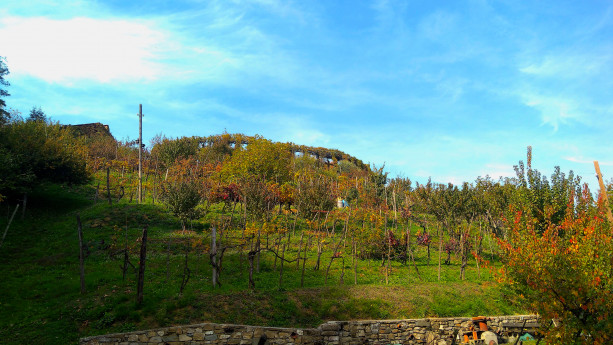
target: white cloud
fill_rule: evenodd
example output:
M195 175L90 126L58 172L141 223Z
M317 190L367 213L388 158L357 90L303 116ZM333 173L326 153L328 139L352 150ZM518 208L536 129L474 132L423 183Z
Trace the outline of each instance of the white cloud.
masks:
M519 69L522 73L536 76L545 77L552 77L556 79L574 79L583 80L589 76L595 76L602 72L608 72L613 59L613 55L609 53L590 52L592 53L568 55L563 56L553 55L547 56L538 62L532 62Z
M541 113L542 124L550 125L556 132L558 130L560 125L568 123L569 120L581 120L583 116L574 104L573 100L569 99L545 96L538 94L525 93L521 95L521 97L524 104L537 110Z
M585 164L588 164L593 165L594 160L596 159L589 159L585 157L581 156L566 156L562 158L573 163ZM599 161L599 165L606 166L613 166L613 161Z
M0 43L12 73L30 75L51 82L69 83L76 80L85 79L107 83L116 80L127 81L152 80L157 78L162 70L156 56L160 50L167 49L168 39L164 33L150 28L146 23L123 20L106 20L87 18L75 18L67 20L55 20L37 17L33 18L7 17L0 20Z

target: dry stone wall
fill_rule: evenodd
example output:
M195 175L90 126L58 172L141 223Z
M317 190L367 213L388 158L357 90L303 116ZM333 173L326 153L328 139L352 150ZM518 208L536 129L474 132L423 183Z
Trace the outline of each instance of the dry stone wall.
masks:
M111 334L80 339L80 345L142 345L146 344L167 345L185 345L216 344L239 345L295 344L332 345L338 344L349 345L370 344L374 345L397 344L423 344L446 345L457 344L457 334L472 324L472 318L459 317L455 318L440 318L389 320L351 321L329 321L313 329L263 327L255 326L207 323L185 326L180 326L118 334ZM538 327L537 315L521 315L517 316L499 316L487 318L488 329L501 335L520 331L524 327L528 329ZM505 340L501 336L500 343Z

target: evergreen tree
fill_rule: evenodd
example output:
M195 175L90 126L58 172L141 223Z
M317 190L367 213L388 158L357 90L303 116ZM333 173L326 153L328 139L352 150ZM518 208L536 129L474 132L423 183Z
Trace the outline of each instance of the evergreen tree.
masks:
M0 56L0 125L7 123L10 117L9 113L6 109L6 104L4 98L10 95L3 87L6 86L10 86L9 82L4 79L4 76L10 74L4 58Z
M47 120L46 114L44 113L40 107L33 107L30 112L29 116L27 120L30 121L43 121L43 122Z

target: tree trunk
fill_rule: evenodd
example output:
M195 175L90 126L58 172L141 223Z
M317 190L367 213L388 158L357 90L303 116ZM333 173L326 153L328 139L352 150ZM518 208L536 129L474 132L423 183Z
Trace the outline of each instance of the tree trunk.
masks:
M255 289L255 284L253 278L254 264L254 260L256 255L256 251L253 251L253 250L248 253L249 269L249 288L251 289Z
M302 231L298 248L297 259L296 258L297 264L296 270L297 268L297 271L300 267L300 259L302 244L303 243L304 231ZM305 250L305 254L306 256L306 252Z
M317 259L315 267L314 265L314 270L319 270L320 265L320 261L322 253L323 253L323 248L322 250L323 245L321 240L319 237L319 233L317 236L317 242L318 240L317 247L317 251L318 249L317 255Z
M279 271L279 289L280 291L283 285L283 265L285 258L285 248L287 244L284 243L283 245L283 249L281 251L281 261Z
M310 242L311 238L310 236L307 244L305 244L304 252L305 254L303 258L303 262L301 276L301 288L305 287L304 286L304 281L305 267L307 259L306 253L307 251L308 246L308 242Z
M189 243L186 243L185 250L184 270L183 273L182 280L180 288L180 294L181 296L189 280L191 275L191 271L188 266L188 262L189 248L190 248Z

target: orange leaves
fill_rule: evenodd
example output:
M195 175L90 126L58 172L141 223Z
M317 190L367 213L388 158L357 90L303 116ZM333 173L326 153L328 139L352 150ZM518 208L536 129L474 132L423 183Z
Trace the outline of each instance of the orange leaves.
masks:
M607 339L601 343L611 342L613 322L600 316L613 308L613 278L601 272L612 272L613 261L609 260L613 249L611 228L596 211L594 207L585 206L581 208L567 210L565 216L557 222L553 222L553 214L549 213L541 222L545 227L537 229L532 216L515 211L512 223L507 222L509 229L506 239L498 239L505 267L499 271L498 278L524 296L527 303L544 318L563 318L562 326L550 331L556 334L556 342L563 343L572 342L579 324L584 334L590 334L594 343L596 339Z

